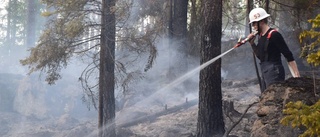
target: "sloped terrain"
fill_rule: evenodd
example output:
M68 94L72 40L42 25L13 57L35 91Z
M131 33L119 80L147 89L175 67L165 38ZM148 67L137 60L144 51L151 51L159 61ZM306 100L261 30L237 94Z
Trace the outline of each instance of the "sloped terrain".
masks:
M301 101L308 105L312 105L316 103L320 98L319 94L320 92L320 79L316 79L308 78L302 77L304 78L291 78L285 81L280 83L274 84L268 87L265 92L262 93L261 97L261 101L259 102L257 112L258 118L252 127L252 137L268 137L272 136L279 137L297 137L305 130L302 128L297 128L293 129L290 127L284 126L280 124L280 121L284 116L282 112L283 109L288 102L292 102Z
M166 137L175 136L188 137L195 136L197 120L197 114L198 110L197 106L196 93L189 93L193 95L188 98L183 98L180 100L167 99L165 104L155 104L143 106L136 106L126 107L117 113L118 135L125 137ZM13 111L11 112L0 112L0 121L1 125L0 130L0 136L5 137L68 137L74 137L78 136L89 137L97 135L97 117L90 117L90 115L85 119L79 119L67 113L56 116L51 116L47 114L40 117L36 115L29 115L27 116ZM229 116L226 116L226 128L230 127L231 124L239 118L239 114L251 103L257 101L259 94L257 83L251 81L255 80L231 81L224 81L223 96L224 100L228 102L233 102L235 114L240 113L237 115L232 115L232 111ZM248 136L250 126L252 123L251 117L255 114L253 108L249 110L250 115L242 120L232 133L244 136Z

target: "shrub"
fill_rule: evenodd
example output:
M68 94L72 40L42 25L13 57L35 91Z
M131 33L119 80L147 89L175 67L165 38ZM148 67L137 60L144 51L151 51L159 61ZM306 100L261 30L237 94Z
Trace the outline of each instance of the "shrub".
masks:
M300 101L294 102L296 103L291 102L287 103L283 112L285 114L287 114L281 119L280 123L284 125L289 126L289 125L294 128L296 128L305 127L306 129L303 134L302 134L298 137L307 137L320 136L320 99L318 102L311 106L306 105Z

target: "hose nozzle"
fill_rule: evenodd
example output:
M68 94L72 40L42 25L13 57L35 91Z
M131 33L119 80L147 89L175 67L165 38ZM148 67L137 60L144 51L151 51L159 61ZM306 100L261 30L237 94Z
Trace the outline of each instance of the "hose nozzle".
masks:
M239 47L249 41L253 39L255 37L249 37L251 38L248 37L246 38L243 40L242 41L240 37L238 41L238 43L233 47L235 48ZM257 31L252 34L255 36L259 33Z

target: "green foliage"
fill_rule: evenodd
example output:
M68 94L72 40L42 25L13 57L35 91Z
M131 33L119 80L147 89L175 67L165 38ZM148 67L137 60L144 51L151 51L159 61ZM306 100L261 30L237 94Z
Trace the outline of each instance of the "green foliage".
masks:
M75 57L88 58L92 59L92 62L88 68L95 68L91 70L98 70L97 67L99 56L101 21L101 1L76 0L40 0L47 7L40 15L47 17L45 28L38 40L36 47L32 48L31 51L30 56L20 61L21 64L29 67L29 74L38 71L46 74L46 81L50 84L54 84L56 80L61 79L60 71L67 66L71 58ZM151 66L156 55L156 51L154 46L154 42L164 28L165 27L161 16L164 16L163 12L157 13L155 8L149 9L150 5L157 6L162 10L161 2L158 0L153 0L138 6L146 6L146 8L141 8L137 11L135 11L137 5L131 5L137 2L132 3L127 1L117 1L116 7L110 7L111 11L115 12L116 16L116 28L117 34L116 39L118 49L127 49L133 52L139 56L146 52L150 53L149 61L146 69ZM142 20L150 19L150 23L146 25ZM151 15L155 14L160 17L151 17ZM137 59L131 58L129 60L135 61ZM138 13L131 14L133 10ZM90 71L91 69L85 70Z
M82 33L84 28L84 24L82 23L83 21L83 16L79 16L81 17L75 18L66 23L63 31L65 32L67 33L65 33L68 38L75 38L79 36L79 34L81 34Z
M31 49L31 53L29 57L25 59L20 61L22 65L29 65L30 69L30 73L40 70L46 72L47 74L46 81L50 84L54 84L55 81L61 77L59 73L62 67L67 65L67 60L69 59L70 55L70 49L68 50L67 42L60 38L55 38L56 34L53 30L47 29L49 30L45 30L40 38L41 43L39 43L36 47Z
M300 43L304 43L304 47L302 48L301 57L306 58L308 63L313 65L316 66L320 65L320 53L319 49L320 39L320 30L319 32L320 26L320 14L318 14L315 19L311 19L307 21L312 24L312 28L310 30L306 30L300 33L299 37ZM311 41L313 42L310 42Z
M46 17L50 17L48 23L47 21L46 27L43 31L38 41L38 43L35 48L31 48L31 53L29 57L20 61L21 65L28 65L30 70L29 73L37 71L46 72L46 81L50 84L54 84L56 80L61 78L60 72L62 68L67 66L69 59L73 56L75 51L83 48L81 44L86 43L92 38L86 38L85 35L86 35L85 30L89 29L85 27L90 25L85 22L86 9L84 9L84 5L86 4L87 0L59 0L56 2L43 0L42 2L49 7L53 7L56 11L45 11L41 14Z
M298 137L308 137L319 136L320 134L320 99L318 102L313 105L309 106L305 104L300 101L294 102L296 103L290 102L284 107L286 107L283 111L284 114L287 114L281 119L280 123L284 125L294 127L292 128L306 127L306 131Z

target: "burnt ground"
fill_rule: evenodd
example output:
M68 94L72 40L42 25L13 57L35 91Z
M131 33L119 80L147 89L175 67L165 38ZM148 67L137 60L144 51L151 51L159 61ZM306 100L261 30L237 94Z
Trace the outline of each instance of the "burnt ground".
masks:
M195 136L196 130L198 108L197 107L197 103L192 99L183 99L168 102L166 106L160 104L155 106L149 106L145 108L133 107L129 108L125 108L125 110L130 110L130 113L121 113L120 110L117 114L117 121L122 121L122 123L118 123L118 135L125 137L172 137L176 136L185 137L191 137ZM55 137L73 137L80 136L87 137L96 136L97 132L97 125L96 118L89 118L85 120L77 119L67 114L62 115L58 117L48 117L40 118L32 117L27 117L15 112L0 112L0 135L3 137ZM225 117L226 130L230 129L241 117L250 104L260 101L261 93L256 79L246 79L242 80L223 80L223 100L232 104L224 111L227 111ZM288 87L305 92L313 92L316 88L316 93L319 94L319 86L315 87L313 83L320 85L319 78L315 82L309 75L302 78L290 78L284 82L275 84L275 86L269 88L286 88ZM258 119L256 112L258 105L254 105L250 108L249 108L247 113L233 129L230 134L241 137L246 137L250 135L254 121ZM297 96L294 95L290 97L292 100L296 100L302 97L312 99L306 104L313 104L317 99L312 97L308 94L301 94ZM133 116L130 124L129 120L124 120L124 118L129 116Z

